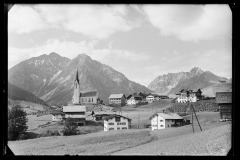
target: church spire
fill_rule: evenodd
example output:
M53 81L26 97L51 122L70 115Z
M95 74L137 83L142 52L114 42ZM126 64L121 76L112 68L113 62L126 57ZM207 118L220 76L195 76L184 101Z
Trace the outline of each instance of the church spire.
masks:
M78 68L77 71L75 81L77 81L79 85L79 80L78 73Z

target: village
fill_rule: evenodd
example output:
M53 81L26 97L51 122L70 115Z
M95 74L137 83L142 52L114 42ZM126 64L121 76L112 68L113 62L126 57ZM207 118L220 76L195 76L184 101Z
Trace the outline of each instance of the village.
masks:
M72 103L62 107L62 109L54 110L51 113L53 122L65 121L67 118L74 119L76 123L80 126L84 126L87 118L94 121L102 121L104 126L103 131L122 130L132 129L131 128L132 119L128 117L122 115L121 109L129 106L133 106L135 107L153 103L168 99L170 98L165 95L160 95L153 93L146 94L141 92L130 95L126 97L125 94L111 94L109 97L109 102L107 110L100 109L100 111L95 109L100 103L100 99L97 91L81 92L79 91L80 85L78 75L78 70L76 73L76 77L74 81L74 93ZM151 122L150 128L153 130L164 129L170 127L177 127L185 125L190 124L190 120L182 117L180 112L174 112L173 107L171 108L162 109L159 113L157 110L154 114L148 117ZM216 102L218 105L209 110L219 111L220 113L219 121L227 121L231 120L231 92L216 92ZM195 103L204 99L201 93L202 93L200 89L196 90L192 90L182 89L176 94L176 98L171 100L171 103ZM188 104L187 108L192 110ZM118 110L118 114L116 114L116 110ZM194 110L199 110L199 107Z

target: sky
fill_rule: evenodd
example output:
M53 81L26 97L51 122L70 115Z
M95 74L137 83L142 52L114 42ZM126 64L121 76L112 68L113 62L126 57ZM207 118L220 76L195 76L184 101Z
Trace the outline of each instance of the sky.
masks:
M62 56L72 59L83 53L88 55L93 59L110 66L116 70L124 74L128 79L141 84L147 86L157 77L164 74L185 71L189 71L194 67L198 67L205 71L210 71L219 76L230 78L232 77L232 13L230 7L224 4L199 5L149 4L137 5L133 4L127 5L120 4L116 5L72 4L52 4L22 5L14 5L8 13L8 69L29 58L51 53L55 52Z

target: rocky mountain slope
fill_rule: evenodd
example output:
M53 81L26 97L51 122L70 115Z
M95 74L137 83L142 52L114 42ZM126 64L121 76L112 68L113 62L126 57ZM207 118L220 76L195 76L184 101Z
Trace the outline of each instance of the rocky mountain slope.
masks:
M197 67L193 67L189 72L170 73L163 75L159 76L151 82L148 86L148 88L160 94L174 94L180 90L185 88L186 89L195 89L204 88L215 84L220 82L218 81L223 79L227 80L226 78L218 76L208 71L204 71Z
M28 60L22 62L10 69L9 70L8 81L20 87L33 93L40 98L48 103L52 105L62 105L72 100L73 90L73 84L76 74L77 68L80 82L80 90L82 91L97 90L99 93L99 97L106 103L108 102L108 98L110 94L115 93L119 93L130 94L134 92L144 92L149 93L153 91L137 83L133 82L129 80L121 73L108 66L90 58L90 57L84 54L80 54L75 58L71 60L67 58L61 56L55 53L50 54L32 58Z

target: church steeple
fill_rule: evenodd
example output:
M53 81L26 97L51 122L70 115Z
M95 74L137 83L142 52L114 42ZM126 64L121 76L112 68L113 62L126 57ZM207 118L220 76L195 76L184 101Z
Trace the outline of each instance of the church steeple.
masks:
M78 70L77 68L76 78L75 76L75 81L73 82L77 81L79 85L79 83Z
M74 83L74 89L73 100L73 104L79 104L80 102L80 93L81 95L80 91L80 87L78 73L78 68L77 70L76 77Z

